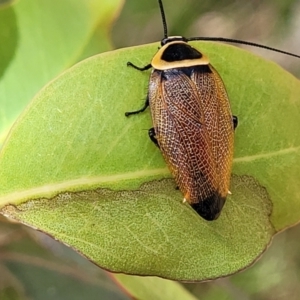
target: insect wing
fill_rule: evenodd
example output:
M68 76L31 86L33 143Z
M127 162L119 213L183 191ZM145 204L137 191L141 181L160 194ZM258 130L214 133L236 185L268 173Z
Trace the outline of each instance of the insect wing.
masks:
M154 70L151 76L149 88L149 99L153 123L157 140L163 155L180 189L189 203L203 205L205 200L209 200L208 213L204 212L202 216L208 219L215 219L222 208L228 191L233 148L233 129L232 118L226 91L219 75L207 65L184 68L171 69L163 71Z
M204 114L206 131L209 137L212 153L216 166L216 173L219 192L222 197L226 197L229 189L231 169L233 157L234 141L234 127L232 114L228 97L223 81L217 71L210 65L208 65L209 71L203 72L194 72L191 77L191 80L195 83Z

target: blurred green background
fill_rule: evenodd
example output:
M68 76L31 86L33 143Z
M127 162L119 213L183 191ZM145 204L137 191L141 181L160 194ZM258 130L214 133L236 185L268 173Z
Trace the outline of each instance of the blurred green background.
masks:
M201 1L197 0L164 0L164 5L169 31L169 35L182 35L187 37L198 36L213 36L233 38L255 42L299 54L300 38L300 0L263 0L265 1L255 0L250 1L242 0L238 1L230 0L219 1L205 0ZM112 31L112 38L114 46L117 48L153 42L162 40L163 32L160 14L156 0L144 0L140 1L132 0L127 0L119 17L114 24ZM241 46L261 55L268 59L274 60L290 71L299 74L299 64L297 60L280 54L260 49Z
M69 248L54 241L45 235L19 225L10 224L0 217L0 299L129 299L110 274L98 268ZM300 0L290 0L216 1L208 0L165 0L164 3L170 35L199 36L217 36L241 39L264 44L294 53L300 53ZM300 226L298 225L277 235L260 260L251 267L235 275L205 283L183 283L184 287L197 299L260 299L265 300L300 299ZM127 0L123 8L111 29L111 47L117 48L159 41L163 34L157 0ZM260 49L247 48L252 51L277 62L295 75L300 75L300 60ZM102 51L101 46L97 49L94 44L92 54ZM156 287L149 284L149 294ZM166 299L162 290L161 299Z

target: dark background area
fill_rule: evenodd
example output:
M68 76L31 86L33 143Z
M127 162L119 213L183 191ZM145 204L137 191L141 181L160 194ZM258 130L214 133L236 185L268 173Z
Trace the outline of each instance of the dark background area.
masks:
M258 1L260 0L247 1L243 0L239 1L228 0L222 1L200 0L165 0L164 5L169 31L169 35L182 35L187 37L198 36L213 36L233 38L259 43L294 53L299 54L300 50L300 1L294 0L270 0ZM112 35L113 42L116 48L125 47L153 42L160 41L163 36L163 32L160 14L156 0L143 1L127 0L121 13L119 18L113 26ZM266 58L277 62L295 74L300 74L299 60L287 56L256 48L241 46L261 55Z

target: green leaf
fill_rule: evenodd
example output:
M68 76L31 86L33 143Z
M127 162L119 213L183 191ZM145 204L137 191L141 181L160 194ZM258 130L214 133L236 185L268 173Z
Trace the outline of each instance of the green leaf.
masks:
M213 222L204 221L186 204L182 203L182 194L177 191L159 151L147 138L147 129L152 126L149 112L129 118L124 117L124 112L140 108L144 103L149 75L126 67L127 60L142 66L149 63L157 48L157 44L119 50L90 58L76 65L43 89L35 98L15 125L0 154L0 203L3 213L45 232L73 247L104 268L117 272L142 275L152 275L181 280L201 280L223 276L236 272L251 264L265 250L275 232L293 224L300 220L300 196L296 189L299 178L299 150L300 136L298 132L300 103L298 96L300 91L299 81L276 65L237 48L211 43L194 43L197 47L210 57L212 64L220 73L228 90L233 112L239 119L239 125L236 131L235 156L231 192L220 218Z
M109 50L108 33L109 26L122 0L87 0L72 1L74 0L58 1L54 6L51 1L43 0L20 0L14 5L0 9L0 91L1 100L0 117L0 144L18 115L38 91L49 81L74 63L87 52L87 44L93 44L94 54L96 49L94 39L100 35L102 39L97 44L99 50ZM93 37L97 27L97 35Z

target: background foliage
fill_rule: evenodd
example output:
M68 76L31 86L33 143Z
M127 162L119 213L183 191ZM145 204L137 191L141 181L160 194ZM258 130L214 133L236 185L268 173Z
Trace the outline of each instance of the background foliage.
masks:
M106 298L126 299L123 293L116 288L102 271L91 265L67 248L20 226L7 225L6 221L2 221L0 246L1 272L0 285L3 299L26 299L30 297L37 299L53 299L54 297L80 299L81 293L90 299L97 298L100 292ZM298 1L238 1L224 1L215 7L210 6L213 1L164 1L170 26L170 34L183 34L188 36L211 35L234 37L259 42L294 52L300 51L296 47L297 35L299 38L299 5ZM205 299L289 299L298 299L299 292L299 230L299 226L288 230L275 237L273 244L260 261L251 268L228 278L208 283L196 284L186 284L185 287L198 298ZM129 1L125 3L125 8L113 29L112 40L115 48L159 40L161 36L161 26L156 1ZM97 45L101 31L97 30L99 22L95 21L85 38L78 43L77 54L64 52L66 56L60 67L42 82L31 94L32 96L47 82L66 68L89 54L103 51L103 45ZM143 295L140 299L152 298L151 289L162 281L161 296L172 290L183 294L186 299L192 299L192 295L182 290L179 285L158 279L148 279L132 278L131 284L126 283L126 277L109 275L108 277L121 282L129 289L131 285ZM297 75L299 63L269 52L262 52L264 56L277 60ZM1 121L5 120L1 133L3 138L14 120L26 103L20 108L13 108L11 118L6 119L7 114L3 115ZM13 7L3 13L10 22L17 24L14 20L18 10ZM12 54L2 49L2 71L13 66L5 65ZM3 89L0 95L1 106L11 99ZM17 39L9 39L11 48L17 49ZM42 56L46 52L35 45L34 52ZM1 24L2 39L12 35L2 30L5 26ZM54 27L52 33L60 32L60 27ZM107 25L112 21L110 16L103 24ZM107 38L105 49L109 49L110 42ZM74 28L74 36L78 36L78 30ZM19 90L23 92L22 85L24 81L20 80L21 85ZM11 80L15 89L16 81ZM21 0L15 5L23 5ZM50 249L51 253L45 252L45 249ZM205 14L199 16L199 10ZM32 25L25 23L25 28ZM56 40L56 46L61 45ZM22 79L29 73L24 73ZM53 61L58 61L54 56ZM144 279L146 284L141 283Z

